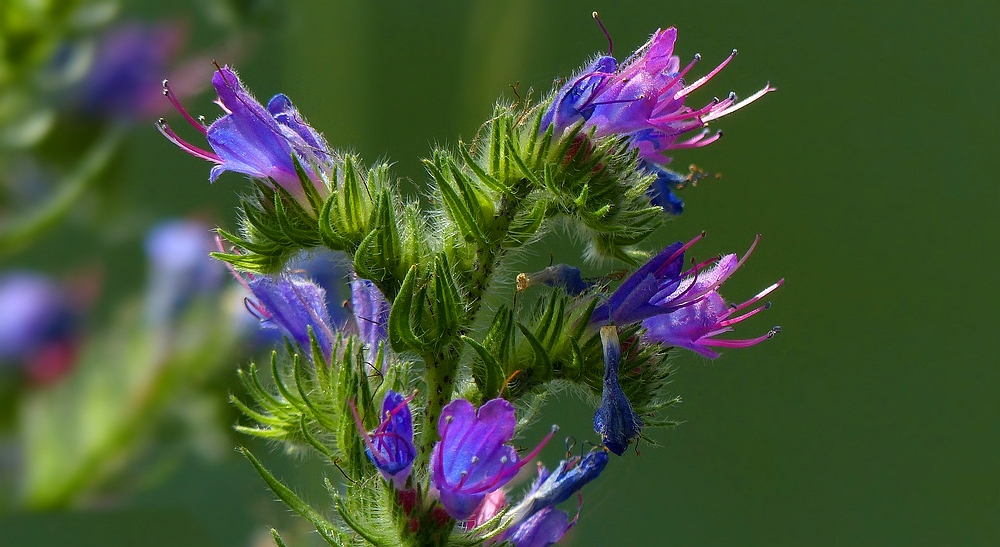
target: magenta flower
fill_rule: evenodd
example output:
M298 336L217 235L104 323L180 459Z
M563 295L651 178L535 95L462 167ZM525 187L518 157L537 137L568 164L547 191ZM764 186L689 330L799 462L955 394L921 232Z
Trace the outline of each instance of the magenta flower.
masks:
M281 94L274 96L265 108L244 89L235 72L227 66L221 68L213 75L212 82L218 95L218 103L226 113L207 127L195 120L180 104L164 80L164 93L190 124L204 134L214 152L204 150L184 141L161 118L156 125L166 138L190 154L216 164L211 170L210 181L215 181L224 171L233 171L278 184L304 205L308 205L294 164L293 153L322 197L326 197L329 192L323 179L329 172L332 154L323 138L305 122L286 96Z
M441 439L435 446L430 457L431 482L439 490L441 503L452 517L459 520L469 519L487 494L500 488L512 479L523 466L535 456L554 434L555 427L532 452L523 458L508 443L513 438L516 424L514 406L507 401L499 398L485 402L478 411L468 400L458 399L445 406L437 425Z
M782 280L765 289L749 300L737 306L731 306L713 289L701 298L671 313L650 318L643 321L642 325L646 330L644 338L666 345L683 347L709 358L715 358L720 355L710 347L740 348L752 346L770 338L780 331L780 327L775 326L764 335L748 339L719 339L715 336L734 330L732 326L766 309L767 303L750 311L733 317L738 313L759 301L776 289L782 284Z
M405 397L390 389L387 393L382 406L382 422L371 434L367 434L352 402L351 409L357 426L366 445L366 453L386 480L392 483L399 491L404 488L412 467L416 452L413 442L413 432L412 415L408 405L413 396Z
M602 391L602 403L595 412L593 420L594 429L602 438L602 442L610 451L619 456L623 455L630 442L639 436L643 422L634 410L619 383L618 370L620 363L621 349L616 326L603 326L600 332L603 350L605 366Z
M657 30L649 40L620 65L612 56L600 56L572 77L557 93L542 122L543 128L552 123L557 134L584 119L583 131L593 131L594 136L629 135L642 158L654 164L665 164L670 160L661 155L665 150L705 146L718 139L721 133L710 135L706 129L685 140L677 140L684 134L704 128L711 121L738 110L774 89L768 85L739 103L734 93L723 100L714 100L702 108L695 109L684 105L685 98L708 81L731 61L736 52L707 74L687 86L684 77L699 60L699 55L682 70L678 57L672 54L677 31L672 27L666 30Z

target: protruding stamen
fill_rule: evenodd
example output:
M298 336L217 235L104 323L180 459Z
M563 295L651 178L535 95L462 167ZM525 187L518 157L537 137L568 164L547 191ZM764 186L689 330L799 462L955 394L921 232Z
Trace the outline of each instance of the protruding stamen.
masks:
M666 148L671 149L700 148L701 147L706 146L722 138L723 132L719 131L710 137L707 137L708 131L706 130L695 137L686 141L671 144Z
M197 122L186 110L182 105L176 95L170 88L168 80L164 79L162 82L163 92L164 95L181 115L187 120L189 124L193 126L203 134L207 134L207 128L202 124Z
M661 267L656 271L654 275L658 275L662 274L662 270L685 252L689 248L706 236L706 232L702 231L701 233L672 254L669 259L665 261Z
M597 11L592 12L593 17L597 22L608 41L608 45L609 47L608 51L608 55L613 57L613 44L612 39L609 33L603 24L601 20Z
M705 123L729 114L738 110L748 105L762 97L769 92L776 91L778 88L771 87L769 82L762 89L740 102L728 108L713 112L703 119Z
M164 118L160 118L156 123L156 125L161 134L176 145L193 156L215 163L219 164L223 163L222 159L217 155L213 153L197 147L181 139L169 126Z
M707 82L726 66L735 56L737 54L737 50L733 49L729 57L714 69L688 86L675 93L672 99L677 100L689 94L703 85Z

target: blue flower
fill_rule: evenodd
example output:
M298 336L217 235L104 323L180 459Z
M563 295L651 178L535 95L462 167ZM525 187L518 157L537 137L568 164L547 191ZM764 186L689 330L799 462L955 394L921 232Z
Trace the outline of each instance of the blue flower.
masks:
M594 450L583 457L574 457L562 460L552 472L549 472L539 463L539 475L531 488L519 504L512 509L509 515L515 525L524 521L543 509L552 507L568 499L574 494L581 490L584 485L597 478L608 464L610 458L605 450Z
M366 453L387 481L391 481L397 489L404 489L416 452L413 442L413 432L412 415L408 405L413 396L405 397L389 389L382 405L382 423L370 434L366 433L355 408L351 406L356 423L366 445Z
M679 284L683 266L684 251L699 240L701 235L685 245L677 242L667 247L625 279L622 283L612 294L608 301L596 307L591 317L591 324L595 326L610 324L629 324L662 313L662 309L652 304L654 298L665 291L672 291Z
M634 412L629 401L621 389L618 378L618 370L621 352L616 326L606 326L601 328L600 334L604 353L605 367L602 395L602 403L595 413L593 422L595 431L601 435L603 444L612 452L620 456L624 453L630 441L637 438L643 425L641 418Z
M569 295L576 296L587 290L591 286L582 277L580 269L566 264L556 264L531 274L522 273L517 276L517 289L520 291L539 283L550 287L561 288Z
M309 337L310 328L326 359L330 358L333 346L334 330L325 304L325 290L304 276L285 273L277 276L252 276L244 282L256 300L249 300L248 304L261 321L262 326L279 330L284 336L308 352L311 345Z
M546 547L559 541L573 524L565 512L550 507L546 507L514 527L506 538L517 547Z
M487 494L500 488L512 479L523 466L535 456L554 434L555 428L535 449L522 459L509 443L514 434L516 423L514 406L507 401L499 398L488 401L478 410L467 400L458 399L445 406L438 423L440 440L433 449L430 460L431 483L439 490L441 503L452 517L459 520L468 519Z
M674 189L687 182L687 178L663 167L646 161L640 161L640 167L644 170L656 175L656 179L649 187L646 192L651 204L662 208L666 212L677 216L683 212L684 202L673 193Z

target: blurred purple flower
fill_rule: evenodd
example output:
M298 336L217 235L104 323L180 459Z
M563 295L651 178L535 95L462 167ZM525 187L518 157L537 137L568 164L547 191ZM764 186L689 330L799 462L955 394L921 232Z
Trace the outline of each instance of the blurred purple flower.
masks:
M495 399L485 402L478 411L468 400L458 399L444 407L437 426L441 440L435 445L430 458L431 483L439 490L442 504L452 517L459 520L468 519L487 494L500 488L512 479L523 466L535 456L554 434L555 427L537 447L522 459L508 443L513 437L516 424L514 406L504 399Z
M75 360L80 318L72 300L65 290L48 278L36 273L25 271L13 271L0 276L0 360L0 364L24 365L28 374L35 383L48 383L60 377L68 371Z
M635 412L620 386L618 372L621 354L621 349L616 326L603 326L600 333L603 348L605 367L603 380L602 401L593 418L594 429L602 438L602 442L610 451L619 456L623 454L631 441L639 436L643 423L640 417Z
M220 289L224 276L224 266L208 254L212 247L212 239L209 226L194 220L168 220L153 227L147 235L145 247L151 270L149 292L147 299L147 315L153 323L170 322L194 298L212 293Z
M416 453L413 441L413 432L412 415L408 405L413 396L406 397L389 389L383 402L380 425L368 435L352 402L351 408L357 426L367 447L366 452L369 458L376 466L387 481L392 482L397 490L401 490L405 487Z
M214 153L199 148L181 139L161 117L156 125L165 137L188 153L216 164L211 170L210 181L214 182L224 171L232 171L276 183L294 197L305 207L309 205L296 170L293 155L298 159L306 174L323 199L330 193L323 178L330 174L332 155L324 139L306 123L285 95L275 95L265 108L245 89L234 71L227 66L216 71L211 80L218 95L218 102L226 113L206 128L185 111L164 80L164 93L190 124L205 135Z
M185 33L181 25L170 23L152 25L136 22L129 22L108 29L98 38L92 64L76 90L74 99L82 112L91 115L135 120L150 119L165 112L161 89L161 80L170 71L169 66L185 41ZM207 71L200 67L208 65L203 58L179 66L171 75L178 93L183 97L198 90Z

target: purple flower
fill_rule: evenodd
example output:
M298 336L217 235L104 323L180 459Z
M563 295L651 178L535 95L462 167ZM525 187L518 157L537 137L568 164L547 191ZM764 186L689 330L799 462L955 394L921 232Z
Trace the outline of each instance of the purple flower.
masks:
M369 280L355 277L355 279L351 284L351 301L360 339L366 345L368 360L374 366L380 344L388 338L388 321L390 310L390 304L375 285Z
M217 164L211 171L210 180L214 182L224 171L232 171L277 183L302 204L308 206L293 160L294 153L322 198L329 194L323 179L329 172L332 155L322 137L305 122L286 96L280 94L273 97L266 109L244 89L235 72L227 66L221 68L213 75L212 82L218 95L218 103L226 113L206 128L191 117L182 106L164 81L164 93L190 124L205 135L214 153L199 148L184 141L161 118L156 126L166 138L190 154Z
M413 442L413 433L412 416L408 404L414 396L404 397L392 390L388 390L382 406L382 423L370 434L366 433L363 425L352 403L351 408L357 425L367 447L366 452L369 458L376 466L386 480L392 482L395 487L400 490L404 488L411 469L416 452Z
M485 402L478 411L468 400L458 399L445 406L438 423L438 429L441 439L435 446L430 457L431 482L439 490L441 503L452 517L459 520L468 519L486 495L506 484L517 474L518 470L535 456L554 434L555 428L535 449L522 459L508 442L513 438L516 424L514 406L507 401L499 398Z
M731 306L713 289L702 298L668 314L649 318L643 321L642 325L646 330L644 338L666 345L683 347L709 358L715 358L720 355L710 347L742 348L755 345L772 337L782 329L774 327L764 335L748 339L720 339L714 338L723 333L733 331L733 325L755 315L768 307L767 303L735 317L732 316L754 304L779 287L783 283L783 279L765 289L749 300L737 306Z
M616 326L604 326L600 332L604 355L605 366L601 404L595 413L593 421L595 432L601 435L603 444L612 452L619 456L624 453L630 441L637 438L643 425L641 418L636 414L620 386L618 377L621 349Z
M596 326L610 324L624 324L633 323L665 311L652 303L656 296L666 291L673 291L680 282L685 250L702 238L703 233L686 244L677 242L667 247L625 279L622 283L612 294L608 301L596 307L591 317L591 324Z
M309 334L311 330L325 357L330 358L333 345L334 331L326 306L324 289L304 276L286 273L275 276L265 276L248 274L246 279L231 269L238 281L253 294L253 298L246 301L248 309L260 320L262 327L276 329L284 336L308 352L311 345Z
M145 246L151 269L149 295L147 299L147 315L155 323L168 321L175 317L191 299L199 295L210 294L222 285L224 267L207 254L213 245L209 227L201 222L190 220L170 220L158 224L147 234Z
M556 264L531 274L520 273L517 277L517 290L522 291L533 285L539 284L562 289L571 296L579 295L588 289L590 285L582 277L580 269L566 264Z
M550 507L546 507L514 527L506 538L517 547L546 547L559 541L576 521L570 522L568 515L564 512Z

